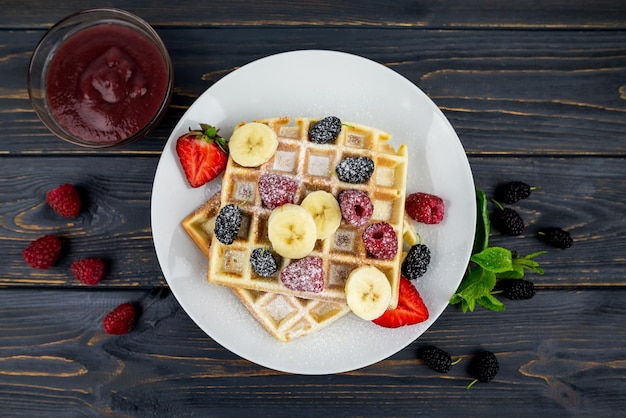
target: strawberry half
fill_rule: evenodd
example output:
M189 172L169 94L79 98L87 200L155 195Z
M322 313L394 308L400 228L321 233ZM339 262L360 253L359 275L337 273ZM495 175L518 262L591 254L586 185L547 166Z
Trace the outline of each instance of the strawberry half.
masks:
M227 140L218 135L218 129L208 124L200 124L200 130L191 130L178 138L176 145L176 150L182 167L186 177L190 185L195 188L199 187L214 179L225 169L228 158Z
M373 321L377 325L388 328L396 328L407 325L411 325L423 322L429 318L428 310L423 301L419 293L412 283L406 278L403 275L400 280L399 299L396 309L388 310L381 316Z

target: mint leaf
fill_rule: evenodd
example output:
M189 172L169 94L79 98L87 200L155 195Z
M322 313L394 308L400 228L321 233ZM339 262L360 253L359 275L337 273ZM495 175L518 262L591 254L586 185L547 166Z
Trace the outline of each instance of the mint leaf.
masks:
M474 262L486 270L496 273L500 273L512 270L513 268L513 256L511 251L505 248L499 247L490 247L478 253L471 256L470 260Z
M489 295L495 286L496 282L496 277L494 273L479 267L472 270L464 279L454 295L450 298L450 304L462 303L462 308L464 311L468 310L473 311L477 300L482 297Z
M480 252L484 250L488 247L488 242L490 230L490 219L488 211L488 201L484 192L476 187L476 194L477 214L476 227L473 247L472 254Z
M492 295L490 294L480 297L476 302L481 306L487 309L494 311L503 311L506 309L505 305Z

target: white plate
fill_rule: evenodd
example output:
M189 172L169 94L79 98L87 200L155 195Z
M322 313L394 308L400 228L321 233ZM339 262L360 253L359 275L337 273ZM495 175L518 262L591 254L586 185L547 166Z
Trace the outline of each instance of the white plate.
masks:
M473 179L467 158L458 137L444 115L424 93L408 80L382 65L364 58L340 52L309 50L277 54L248 64L222 78L197 99L178 123L165 146L154 179L151 210L154 245L164 275L177 300L196 324L214 340L230 351L257 364L280 371L304 374L327 374L349 371L373 364L398 352L416 339L440 316L461 280L469 259L475 228L476 209ZM287 343L278 342L263 329L228 289L210 284L206 281L206 261L180 226L180 221L220 188L220 178L199 189L190 188L179 165L175 150L176 139L184 132L202 122L218 126L223 136L228 137L238 122L273 116L299 116L322 117L330 115L376 127L391 133L393 146L405 143L409 148L409 168L407 193L422 191L437 194L444 199L446 210L444 221L438 225L417 224L418 231L432 252L432 261L428 271L416 284L430 312L430 319L422 324L394 329L386 329L358 319L351 314L318 333Z

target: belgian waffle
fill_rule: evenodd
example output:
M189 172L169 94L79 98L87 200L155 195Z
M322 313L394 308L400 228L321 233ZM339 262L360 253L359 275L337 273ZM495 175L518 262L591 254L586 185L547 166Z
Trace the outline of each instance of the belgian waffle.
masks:
M308 300L286 295L242 289L232 289L235 294L265 329L278 340L286 342L319 331L345 315L350 311L346 304L332 303L319 300ZM186 217L182 222L182 226L197 246L205 256L209 258L209 249L211 245L215 221L220 205L220 197L219 192Z
M238 204L243 214L243 222L237 238L231 245L225 245L217 240L211 246L209 259L208 280L213 283L236 288L291 295L307 299L316 299L337 303L345 303L344 284L350 272L361 265L374 265L387 276L392 288L391 308L395 308L398 300L407 170L407 148L402 144L397 151L387 143L391 135L380 130L355 123L345 122L339 135L333 144L318 144L308 140L309 126L317 120L306 118L296 118L293 125L288 117L256 120L266 124L278 134L278 150L267 163L255 168L242 167L229 158L222 180L221 204ZM290 290L281 283L279 274L292 260L279 258L279 270L274 276L262 277L256 274L248 261L251 252L254 248L271 246L267 233L267 222L271 211L264 207L256 189L259 176L272 173L294 178L299 185L294 204L299 204L308 193L317 190L325 190L336 196L343 190L358 189L368 194L374 206L374 212L370 223L360 227L353 227L344 220L335 234L323 241L318 240L311 255L322 258L325 277L323 291L316 293ZM381 221L388 222L394 229L398 238L398 252L392 260L384 260L368 255L361 238L363 231L369 224ZM370 179L364 184L351 184L340 181L334 171L335 167L343 158L365 156L374 160L375 170Z

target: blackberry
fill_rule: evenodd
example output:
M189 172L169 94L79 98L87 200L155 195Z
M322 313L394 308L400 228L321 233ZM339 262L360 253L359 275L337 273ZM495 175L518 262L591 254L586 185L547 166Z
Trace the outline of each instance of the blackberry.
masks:
M268 277L274 274L278 269L278 264L270 249L266 247L264 248L257 248L253 250L250 256L250 262L255 272L260 276L264 277Z
M239 232L242 221L242 214L238 206L234 204L229 204L223 207L222 207L216 219L215 223L214 234L217 239L224 244L229 245L233 243Z
M502 209L497 209L493 214L491 219L494 226L496 228L507 235L516 236L520 235L523 231L525 226L522 218L515 209L507 208Z
M452 366L461 361L460 358L453 363L450 354L443 350L433 345L428 345L418 349L418 358L422 359L428 367L440 373L446 373L450 371Z
M429 248L424 244L417 244L411 247L401 267L401 274L411 281L424 275L426 272L431 259L431 254Z
M336 167L336 172L340 180L348 183L355 184L363 183L367 182L374 172L374 164L373 160L367 157L349 157L342 160Z
M573 240L569 232L565 231L560 228L556 227L552 227L550 228L546 228L538 232L539 238L547 244L557 248L564 249L571 247L573 243Z
M507 279L503 280L499 283L499 287L502 291L502 294L509 299L514 300L525 300L530 299L534 296L536 292L533 283L527 280L521 279Z
M335 141L342 128L342 124L340 119L334 116L329 116L312 124L309 130L309 138L312 142L320 144L327 144Z
M526 198L530 196L531 192L534 188L523 182L519 181L513 181L508 183L500 185L495 191L495 198L499 201L505 204L511 204Z
M482 351L475 356L470 365L470 373L475 380L470 383L467 387L468 389L477 382L489 382L496 376L499 370L499 364L495 354L489 351Z

